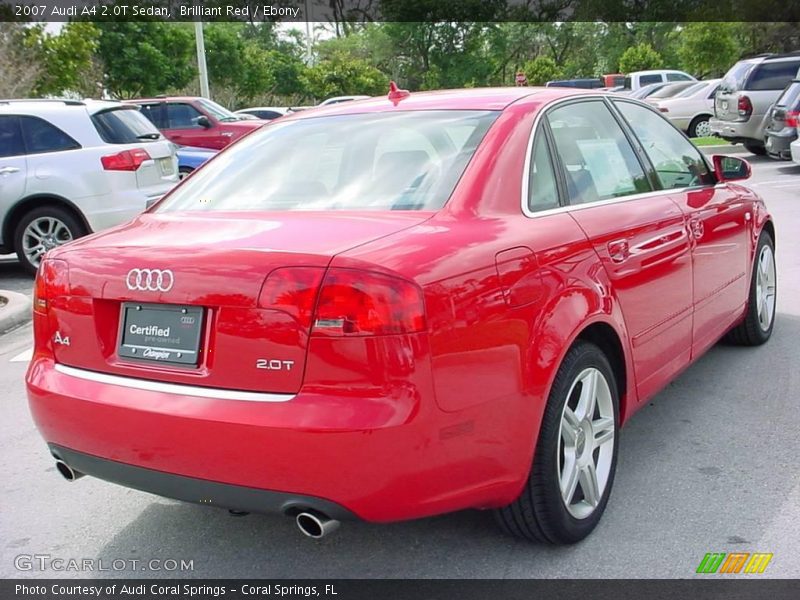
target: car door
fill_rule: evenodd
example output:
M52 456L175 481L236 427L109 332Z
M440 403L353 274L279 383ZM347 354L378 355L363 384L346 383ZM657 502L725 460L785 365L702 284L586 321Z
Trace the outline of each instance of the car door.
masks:
M218 131L219 127L212 118L202 113L190 103L182 102L166 102L167 120L169 124L169 139L179 145L202 147L214 149L221 149L225 145ZM201 124L201 117L208 120L209 126L207 127Z
M692 279L691 250L683 213L669 195L653 191L654 181L631 142L631 138L605 100L598 98L568 102L548 111L547 117L566 188L571 215L589 238L613 286L613 293L619 301L629 335L639 399L644 399L652 395L689 362L691 345Z
M699 354L716 341L740 315L747 298L748 282L746 275L749 263L748 234L752 218L748 204L736 193L735 188L726 184L717 184L714 176L700 152L686 137L654 110L628 101L613 100L635 133L654 169L661 187L672 192L672 196L687 216L692 248L693 276L692 280L694 315L693 338L693 355Z
M18 116L8 115L0 115L0 222L4 220L10 208L25 195L27 175L27 163L19 120ZM12 240L3 240L5 244L10 244Z

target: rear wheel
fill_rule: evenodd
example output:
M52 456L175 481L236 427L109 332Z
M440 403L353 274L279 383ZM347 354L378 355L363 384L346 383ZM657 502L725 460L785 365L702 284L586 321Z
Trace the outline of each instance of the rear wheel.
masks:
M529 478L519 497L509 505L494 512L500 526L511 535L535 541L556 544L567 544L582 540L596 527L608 501L615 473L618 444L618 393L612 369L604 353L595 344L579 341L570 349L557 373L545 412Z
M709 137L711 133L709 118L706 114L701 116L695 117L690 124L688 130L688 134L690 138L703 137Z
M14 239L14 245L19 261L28 272L35 273L44 254L49 250L86 234L86 229L72 213L60 207L54 206L44 206L35 209L24 215L17 226Z
M774 243L768 232L762 230L757 247L751 280L747 312L743 321L731 330L726 336L726 340L739 345L754 346L764 344L771 336L774 324L777 290L776 264L774 252Z
M759 144L751 143L743 143L744 147L753 154L761 156L766 155L766 150L764 146Z

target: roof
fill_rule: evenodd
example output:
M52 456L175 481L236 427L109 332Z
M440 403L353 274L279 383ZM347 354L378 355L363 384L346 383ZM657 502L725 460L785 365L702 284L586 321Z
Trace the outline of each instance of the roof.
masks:
M65 110L83 110L92 115L104 110L126 106L120 102L87 99L82 101L74 100L52 99L19 99L17 100L0 100L0 110L7 112L21 112L35 114L51 114L55 112L62 112Z

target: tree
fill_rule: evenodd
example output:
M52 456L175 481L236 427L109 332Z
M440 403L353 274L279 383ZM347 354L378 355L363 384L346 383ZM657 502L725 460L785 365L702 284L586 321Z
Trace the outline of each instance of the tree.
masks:
M530 85L544 85L547 81L559 79L563 76L563 71L557 64L554 59L547 56L540 56L524 64L522 69Z
M120 22L100 21L95 23L100 30L98 53L104 63L106 88L114 95L121 98L158 94L185 87L197 75L194 63L194 42L192 29L181 24L152 21Z
M365 61L353 58L343 53L337 53L308 69L300 76L309 94L317 99L341 95L354 95L358 94L375 95L383 93L388 89L388 78L376 68L370 65Z
M41 71L39 66L35 48L25 43L25 39L29 32L22 24L6 22L0 24L0 56L2 56L2 68L0 68L0 97L7 98L17 98L30 96Z
M34 92L38 95L60 95L66 92L74 92L84 95L95 95L102 91L98 86L102 87L93 59L99 43L100 31L93 23L84 21L66 23L57 35L48 34L41 26L29 29L29 44L36 47L41 70L34 86Z
M737 24L725 22L693 22L685 25L681 34L681 44L679 48L679 54L683 68L700 78L723 75L740 56L740 47L736 38Z
M663 67L663 60L660 54L653 49L649 44L643 43L630 47L624 51L619 61L619 70L623 73L628 73L642 70L657 69Z

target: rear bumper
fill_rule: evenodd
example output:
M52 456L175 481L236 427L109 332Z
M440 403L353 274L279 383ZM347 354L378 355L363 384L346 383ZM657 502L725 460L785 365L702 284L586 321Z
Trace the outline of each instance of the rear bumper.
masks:
M374 389L375 397L348 397L346 387L339 397L306 392L276 400L203 397L175 390L143 389L77 377L58 369L50 357L36 355L25 378L31 412L43 438L73 469L124 485L179 499L255 512L279 510L305 503L331 516L345 515L376 523L423 517L468 508L499 507L515 499L527 476L536 429L516 436L510 433L519 429L519 399L481 405L456 413L443 413L436 404L430 380L406 381L400 386Z
M775 132L767 132L765 147L768 155L771 157L782 160L792 160L790 146L797 138L797 133L795 128L784 128L783 130Z
M277 513L291 515L311 509L338 520L352 520L356 518L350 511L332 502L319 498L246 487L187 477L139 467L101 458L55 445L50 443L51 454L57 459L66 463L75 471L107 481L161 496L198 504L257 513Z
M764 141L759 120L752 117L747 121L740 122L736 121L725 121L712 117L709 121L710 128L712 134L734 143L742 143L763 145Z

